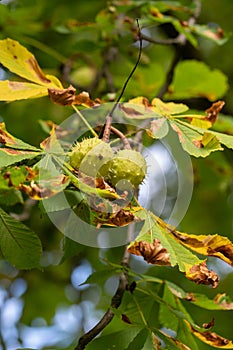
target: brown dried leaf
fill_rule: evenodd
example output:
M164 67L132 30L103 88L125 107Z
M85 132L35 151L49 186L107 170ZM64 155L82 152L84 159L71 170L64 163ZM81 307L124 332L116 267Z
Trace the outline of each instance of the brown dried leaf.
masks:
M212 270L208 270L207 266L206 265L206 261L203 261L203 262L197 265L192 266L190 269L185 272L185 274L188 279L193 281L198 284L211 285L212 285L213 288L216 288L218 284L219 278L217 274Z
M112 226L122 227L125 226L134 221L138 219L134 215L131 211L125 209L121 209L113 213L106 214L107 211L103 211L97 212L96 220L97 228L99 228L103 225Z
M71 85L66 89L61 89L49 88L48 90L48 94L52 102L63 106L72 105L75 99L75 97L76 89Z
M77 95L76 94L76 90L71 84L67 89L63 89L49 88L48 90L48 94L52 102L56 103L56 104L64 106L77 105L82 105L86 107L92 107L97 105L100 104L91 100L88 93L84 91Z
M84 91L79 94L75 96L75 99L73 103L72 104L78 105L82 105L86 107L91 107L96 106L100 104L100 100L96 101L91 100L88 93Z
M206 329L210 329L213 328L213 327L215 323L215 319L213 318L210 322L206 323L205 323L201 326Z
M128 324L132 324L132 323L126 314L122 314L121 317L122 321Z
M209 108L205 111L206 113L206 117L205 119L211 122L213 126L217 118L219 113L222 109L225 104L225 102L223 101L218 101L214 103L213 103L210 108Z
M153 243L149 243L145 241L138 241L140 242L135 241L133 245L128 248L128 251L133 254L141 256L149 263L164 266L170 266L171 264L170 260L170 256L166 249L163 247L158 239L154 239Z

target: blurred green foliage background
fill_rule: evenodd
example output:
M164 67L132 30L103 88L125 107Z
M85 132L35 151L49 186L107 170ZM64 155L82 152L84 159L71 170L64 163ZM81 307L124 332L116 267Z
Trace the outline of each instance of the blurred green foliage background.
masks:
M137 58L137 48L133 43L134 37L129 24L123 24L120 20L111 24L111 16L102 11L108 3L114 12L114 6L104 0L72 0L68 2L64 0L17 0L0 2L0 39L10 38L17 40L34 54L45 73L56 75L66 87L71 80L79 91L88 90L93 98L108 99L117 95ZM33 347L33 338L41 329L49 331L41 335L44 340L43 349L72 349L75 341L81 333L99 318L108 305L116 283L114 277L105 283L103 281L98 285L81 288L76 284L83 282L91 271L100 269L103 265L100 258L106 257L113 262L119 263L124 247L103 250L77 245L65 250L67 259L60 264L64 251L64 237L51 223L45 213L41 212L37 206L33 206L29 217L26 222L41 238L44 250L42 263L44 271L17 271L3 261L0 262L0 296L3 304L13 299L22 303L11 329L0 323L2 337L7 335L7 349L23 346ZM226 150L226 153L215 153L206 159L193 160L195 180L193 198L181 226L183 231L204 234L217 232L233 240L233 206L232 151ZM62 107L52 104L47 96L43 98L9 103L0 102L0 117L6 124L9 131L17 137L37 146L47 135L38 121L49 120L59 124L73 113L71 107ZM212 69L220 69L228 79L228 89L221 98L226 102L223 113L228 116L216 124L216 128L233 135L233 67L232 63L233 41L232 37L223 45L217 45L206 38L197 37L199 46L195 48L189 44L184 46L181 58L202 60ZM156 96L164 82L176 49L171 45L149 45L144 46L141 62L124 95L125 100L142 95L150 99ZM223 279L216 291L204 286L197 286L186 280L178 271L159 267L152 267L150 273L156 276L177 282L186 290L199 292L213 296L217 293L226 293L233 298L232 288L233 278L233 271L209 258ZM231 32L232 24L233 2L229 0L202 1L202 10L198 21L203 24L210 23L214 26L218 24L225 32ZM216 322L215 331L228 338L232 338L232 311L209 312L207 314L194 306L187 305L194 319L200 324L208 322L214 317ZM105 52L110 49L114 58L109 65L109 77L96 82L95 78L102 66ZM195 110L205 110L212 103L205 97L199 96L183 101ZM150 29L156 35L175 36L174 30L168 25L159 30L155 24ZM144 272L149 267L133 258L134 268ZM1 79L12 79L12 73L1 70ZM131 16L140 16L140 11L132 9ZM206 345L200 344L199 350L211 349ZM99 31L92 27L95 20L99 25ZM19 213L23 209L15 206L14 210ZM191 1L186 0L181 2L190 5ZM59 332L63 335L62 339L56 336ZM30 333L30 329L38 329L34 333ZM26 281L24 290L21 282ZM22 293L17 292L22 287Z

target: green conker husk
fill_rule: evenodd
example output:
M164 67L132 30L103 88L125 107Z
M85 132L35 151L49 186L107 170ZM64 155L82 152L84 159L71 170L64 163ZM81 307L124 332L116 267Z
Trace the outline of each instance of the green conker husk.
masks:
M85 174L90 176L95 177L101 176L99 172L99 169L114 156L113 150L111 149L110 145L95 137L94 138L84 139L83 141L76 143L72 150L70 154L70 163L73 168L80 171Z
M108 162L108 171L106 175L107 180L114 186L116 186L118 182L124 180L130 182L134 187L138 187L144 179L146 175L147 169L147 165L145 159L140 152L134 150L130 150L124 149L126 150L120 150L114 158Z

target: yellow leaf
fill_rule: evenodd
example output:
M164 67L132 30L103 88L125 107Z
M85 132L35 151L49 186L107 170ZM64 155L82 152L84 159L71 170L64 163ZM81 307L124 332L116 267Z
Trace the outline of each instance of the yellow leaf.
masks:
M45 75L41 69L33 54L32 54L24 47L17 42L11 39L7 39L3 40L0 40L0 63L12 72L21 77L29 81L0 81L0 101L12 101L24 99L41 97L48 95L48 89L51 88L62 89L63 87L60 81L55 76L49 75Z
M186 320L183 321L188 325L188 326L192 333L199 339L205 343L208 344L213 347L223 349L233 349L233 345L232 341L228 340L229 339L224 338L217 334L213 332L208 331L206 332L201 332L197 330Z
M191 122L191 126L192 125L205 129L209 129L212 125L212 123L210 121L196 118L193 118Z
M177 231L172 231L172 233L177 240L184 245L190 249L200 254L208 256L214 256L219 258L227 263L233 267L233 245L231 241L226 237L220 236L216 234L214 235L198 235L182 233Z
M24 47L18 42L9 38L4 40L0 40L0 63L7 68L12 72L21 77L25 79L40 85L48 87L57 87L62 88L61 82L54 77L56 79L51 79L51 76L45 75L39 66L39 65L33 54L32 54Z
M181 103L168 102L166 103L162 101L158 98L154 98L151 103L152 103L153 109L156 112L163 115L167 116L175 114L179 114L183 112L185 112L189 109L185 104Z
M10 81L6 80L7 81L0 81L0 101L12 101L31 98L35 98L44 96L48 95L48 91L47 87L39 85L33 83L23 82Z

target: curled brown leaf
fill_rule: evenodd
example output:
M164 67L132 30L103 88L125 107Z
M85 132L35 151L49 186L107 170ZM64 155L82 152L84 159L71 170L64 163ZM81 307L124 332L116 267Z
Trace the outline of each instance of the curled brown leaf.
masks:
M211 270L208 270L206 263L206 261L203 261L201 264L192 266L189 271L185 273L187 278L190 280L191 280L198 284L212 285L213 288L216 288L218 284L219 278L215 271Z
M225 104L225 102L223 101L218 101L214 103L213 103L210 108L209 108L205 111L206 113L206 117L205 119L211 122L213 126L217 118L219 113L222 109Z
M92 107L98 105L99 105L99 101L97 102L91 100L88 93L84 91L77 95L76 94L76 90L71 84L67 89L63 89L49 88L48 90L48 94L52 102L56 104L64 106L77 105L82 105L86 107Z
M158 239L154 239L153 243L149 243L145 241L135 242L132 246L128 248L128 251L133 254L141 256L149 263L159 265L163 265L170 266L171 264L170 260L170 256L166 249L163 247Z

